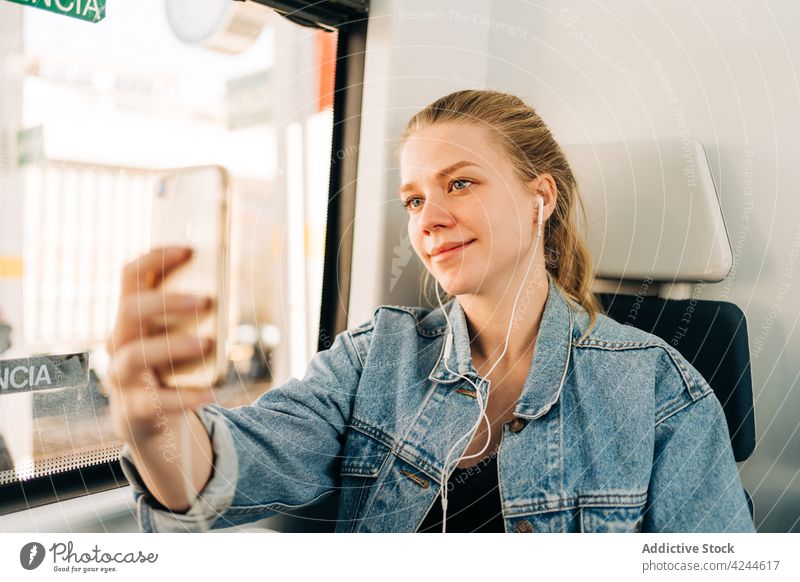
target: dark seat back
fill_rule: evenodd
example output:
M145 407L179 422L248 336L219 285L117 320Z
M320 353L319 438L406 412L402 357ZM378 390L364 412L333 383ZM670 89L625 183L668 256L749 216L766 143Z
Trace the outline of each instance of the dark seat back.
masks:
M735 459L739 462L747 459L753 452L755 445L755 427L749 345L745 315L736 305L726 302L690 299L684 300L663 299L655 296L638 296L604 293L598 293L597 297L604 306L608 316L623 324L629 324L661 338L677 349L704 377L721 403L726 417Z

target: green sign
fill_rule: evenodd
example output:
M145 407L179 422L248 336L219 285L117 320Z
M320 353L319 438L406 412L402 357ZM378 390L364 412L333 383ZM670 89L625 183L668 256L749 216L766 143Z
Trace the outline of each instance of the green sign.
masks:
M77 353L64 355L42 356L34 356L22 359L0 360L0 396L7 394L61 388L86 386L89 382L88 353Z
M93 22L98 22L105 17L105 10L106 0L7 0L15 3L34 7L83 20Z

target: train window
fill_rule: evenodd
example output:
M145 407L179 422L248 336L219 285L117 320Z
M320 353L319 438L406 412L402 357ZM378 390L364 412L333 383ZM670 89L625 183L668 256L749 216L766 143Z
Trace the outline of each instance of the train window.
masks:
M83 493L91 490L98 467L109 467L105 488L123 484L117 461L122 444L113 435L103 381L108 359L104 344L116 314L122 266L149 248L152 203L160 170L213 164L223 166L232 177L231 252L235 259L230 294L233 320L227 378L218 392L219 404L233 406L250 402L272 386L304 373L306 364L329 336L344 327L338 313L341 265L325 255L327 237L338 236L348 205L328 192L342 183L343 161L332 156L337 143L354 133L334 120L346 116L333 108L347 105L346 92L336 95L337 62L343 62L335 10L321 19L288 10L277 12L266 2L211 2L201 16L187 2L166 0L152 3L115 3L96 24L7 3L0 5L0 49L11 56L0 84L0 128L11 126L14 148L5 148L0 175L6 186L0 224L0 323L11 329L11 346L0 357L0 365L43 356L76 357L85 364L83 380L53 388L37 368L25 374L6 365L9 376L0 386L0 490L19 491L43 479L52 484L73 473ZM48 494L17 499L4 493L4 512L70 496L50 488Z

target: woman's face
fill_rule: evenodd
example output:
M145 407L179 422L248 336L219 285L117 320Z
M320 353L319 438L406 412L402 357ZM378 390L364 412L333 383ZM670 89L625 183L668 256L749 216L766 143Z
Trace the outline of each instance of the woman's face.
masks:
M548 187L553 178L544 173L528 184L520 180L501 148L493 139L488 129L460 123L442 123L427 127L411 135L404 144L401 154L401 185L400 196L409 214L408 233L416 253L446 292L452 295L473 294L516 293L507 287L518 270L524 275L529 263L536 231L537 208L534 194L544 181ZM537 252L543 262L543 242ZM549 215L546 207L544 217Z

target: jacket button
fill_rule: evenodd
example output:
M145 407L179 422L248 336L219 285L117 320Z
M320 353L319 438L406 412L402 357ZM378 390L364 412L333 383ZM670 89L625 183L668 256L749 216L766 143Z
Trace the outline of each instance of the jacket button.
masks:
M518 433L526 426L527 422L526 420L519 418L514 418L509 424L509 428L511 432Z
M641 531L642 522L642 518L640 518L636 523L634 531L636 533L640 533Z
M529 520L520 520L515 526L515 531L518 533L533 533L533 526Z

